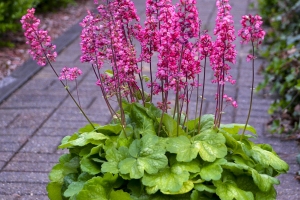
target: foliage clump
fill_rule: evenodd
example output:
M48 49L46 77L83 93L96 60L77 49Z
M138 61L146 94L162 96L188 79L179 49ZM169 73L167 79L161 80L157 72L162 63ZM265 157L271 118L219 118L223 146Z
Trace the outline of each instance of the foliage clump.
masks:
M169 126L169 122L163 123L159 138L156 134L155 127L159 126L160 119L152 115L147 115L147 111L155 109L157 113L162 112L150 103L145 107L135 103L131 104L123 103L127 121L126 134L117 120L108 125L102 126L94 124L95 130L91 125L87 125L71 136L65 136L59 148L68 148L70 153L61 156L59 163L54 166L49 176L51 182L47 186L49 198L53 200L68 199L84 200L89 199L110 199L114 200L123 199L190 199L194 200L203 199L243 199L247 200L262 199L267 200L276 199L275 184L279 184L279 180L274 177L288 170L288 165L278 157L270 145L264 144L254 144L250 139L255 137L256 133L254 127L248 126L247 130L253 132L243 136L236 131L245 127L241 124L231 124L223 125L219 128L214 128L214 115L204 115L201 120L200 134L194 136L193 132L198 130L198 124L193 120L187 121L185 125L180 127L180 136L177 137L177 124ZM137 116L143 116L143 124L154 124L151 128L138 126L142 119ZM136 109L137 115L131 113L132 109Z

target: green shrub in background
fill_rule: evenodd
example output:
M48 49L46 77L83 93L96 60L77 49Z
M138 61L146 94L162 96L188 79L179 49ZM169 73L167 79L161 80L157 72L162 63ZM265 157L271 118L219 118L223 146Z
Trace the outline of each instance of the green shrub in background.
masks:
M54 0L56 1L52 0L40 0L40 2L37 6L37 11L41 12L50 11L54 11L58 9L56 8L64 7L68 6L70 4L74 4L75 2L75 0Z
M21 28L19 21L24 14L26 13L27 9L33 7L37 7L40 12L53 11L54 11L53 8L58 9L56 8L65 7L71 3L75 3L75 0L54 0L56 1L50 0L12 0L9 1L5 0L0 0L0 46L13 46L12 42L7 40L7 34L11 32L16 32L20 30Z
M20 30L20 25L19 21L20 19L26 12L28 8L33 7L38 3L38 0L25 0L27 1L21 0L8 1L6 0L0 0L0 33L1 39L8 31L14 32L18 30ZM5 43L1 40L0 45Z
M264 81L259 85L258 90L260 90L266 87L271 87L271 93L277 97L269 108L269 112L273 117L271 132L284 133L282 132L292 133L300 130L300 50L300 0L259 0L259 11L265 22L269 27L266 37L266 50L261 55L268 60L268 65L263 69L264 77Z

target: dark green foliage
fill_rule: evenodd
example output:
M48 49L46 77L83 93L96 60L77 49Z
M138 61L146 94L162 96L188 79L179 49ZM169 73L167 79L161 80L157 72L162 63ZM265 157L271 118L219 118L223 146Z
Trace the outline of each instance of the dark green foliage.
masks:
M25 0L27 1L21 0L8 1L6 0L0 0L0 34L2 34L8 31L14 31L19 30L20 26L19 20L26 12L28 8L36 6L39 0Z
M38 7L38 12L54 11L61 7L65 7L70 4L75 2L75 0L55 0L57 1L46 0L0 0L0 46L12 46L12 43L9 41L7 41L8 37L7 33L8 34L12 32L16 32L21 30L21 27L20 20L23 15L26 14L27 9L34 7Z
M58 9L56 8L64 7L64 8L70 4L74 4L75 2L75 0L55 0L57 1L49 0L40 0L40 2L37 6L38 13L39 12L43 12L41 13L48 11L54 11Z
M268 66L263 70L265 79L264 82L259 85L258 89L260 90L270 85L271 92L276 96L276 99L270 107L269 113L273 115L273 120L271 128L271 132L288 132L290 133L299 130L300 114L300 22L300 0L294 0L284 1L276 0L259 0L259 10L266 24L268 25L265 43L267 48L261 55L268 60Z

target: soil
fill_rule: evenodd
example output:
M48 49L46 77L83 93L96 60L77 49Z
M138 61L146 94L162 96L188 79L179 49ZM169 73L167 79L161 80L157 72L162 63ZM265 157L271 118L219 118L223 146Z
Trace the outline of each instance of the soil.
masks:
M94 4L92 0L77 0L76 4L67 6L69 7L59 9L59 11L40 14L36 14L36 17L40 19L41 21L40 29L47 30L52 39L53 40L61 35L72 26L85 16L88 10L92 10L94 8ZM9 75L17 68L21 66L30 56L28 52L29 46L25 42L25 38L22 31L15 33L9 33L5 36L7 40L11 41L15 45L12 47L0 47L0 80Z

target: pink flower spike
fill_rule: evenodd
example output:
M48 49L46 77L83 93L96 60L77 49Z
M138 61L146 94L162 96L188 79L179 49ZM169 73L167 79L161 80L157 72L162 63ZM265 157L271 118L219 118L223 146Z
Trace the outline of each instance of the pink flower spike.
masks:
M56 46L51 43L51 37L49 36L48 35L47 31L37 29L40 24L40 20L38 19L34 16L35 10L34 8L27 10L27 14L22 17L20 21L24 30L24 34L26 38L26 43L30 45L30 53L33 59L37 61L37 64L41 66L45 66L48 60L54 62L56 57L57 57L57 53L55 51Z
M242 26L242 29L238 31L238 35L242 38L241 44L246 44L250 42L256 42L258 46L260 43L261 45L263 38L264 40L265 32L261 27L263 23L262 18L258 15L253 16L251 15L244 15L242 18L242 20L240 22Z

